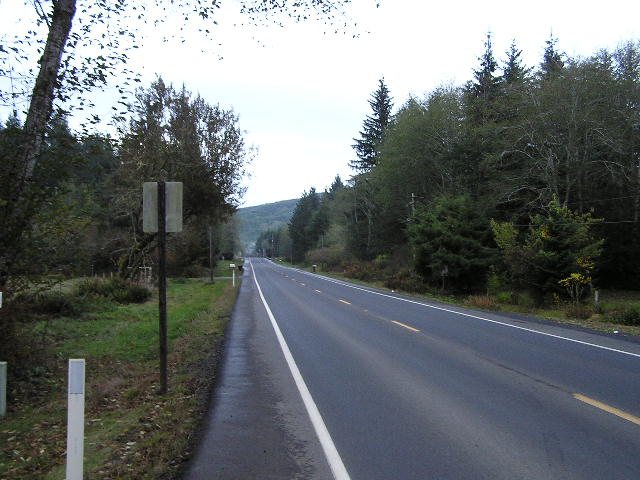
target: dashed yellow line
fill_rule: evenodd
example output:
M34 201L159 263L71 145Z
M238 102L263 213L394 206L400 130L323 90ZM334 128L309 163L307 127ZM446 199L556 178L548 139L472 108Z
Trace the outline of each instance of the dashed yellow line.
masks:
M397 325L398 325L415 332L419 332L421 331L415 328L400 322L396 321L393 321L391 322Z
M640 418L618 409L610 406L603 403L580 394L574 393L573 397L578 400L600 409L624 419L633 423L640 425Z
M351 305L351 303L341 299L339 299L340 302L347 305Z

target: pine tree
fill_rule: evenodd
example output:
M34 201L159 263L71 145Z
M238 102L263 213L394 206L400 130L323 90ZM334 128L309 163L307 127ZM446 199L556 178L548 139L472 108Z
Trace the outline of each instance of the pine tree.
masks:
M360 133L360 139L354 139L355 143L352 147L355 149L358 159L351 162L350 166L354 169L360 172L365 172L369 171L379 163L379 148L383 140L385 130L389 124L391 118L392 102L388 89L382 77L379 81L378 89L372 94L369 103L372 109L373 113L367 116L363 123L363 129Z
M513 40L508 51L506 52L507 56L503 69L502 81L506 85L514 85L522 83L527 77L529 73L529 69L523 66L521 56L522 50L518 49L514 40Z
M545 43L546 45L543 56L543 60L540 66L540 75L542 79L548 79L562 71L564 67L563 54L556 50L556 45L559 40L551 35Z
M474 71L474 79L467 84L466 91L470 108L471 118L480 124L483 124L494 119L495 116L494 107L495 100L499 98L501 78L496 73L498 68L498 64L494 57L492 43L491 32L488 32L484 45L485 49L483 53L478 59L481 67Z

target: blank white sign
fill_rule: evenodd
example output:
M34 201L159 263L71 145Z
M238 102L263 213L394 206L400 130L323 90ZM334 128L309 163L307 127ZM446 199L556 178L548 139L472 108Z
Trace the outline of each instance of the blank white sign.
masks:
M182 231L183 182L165 182L165 190L166 232L178 232ZM157 198L158 186L158 182L143 182L143 231L147 233L158 232L158 215L157 211L158 205Z

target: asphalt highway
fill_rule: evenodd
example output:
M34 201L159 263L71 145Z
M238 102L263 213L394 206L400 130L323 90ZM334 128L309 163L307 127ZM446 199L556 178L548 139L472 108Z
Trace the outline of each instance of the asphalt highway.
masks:
M280 382L288 392L277 399L280 412L295 411L297 433L306 440L308 469L282 470L280 478L407 479L640 479L640 344L630 340L523 318L450 306L363 287L276 265L268 260L253 259L243 282L252 282L250 295L265 339L256 336L253 341L269 343L261 358L278 363Z

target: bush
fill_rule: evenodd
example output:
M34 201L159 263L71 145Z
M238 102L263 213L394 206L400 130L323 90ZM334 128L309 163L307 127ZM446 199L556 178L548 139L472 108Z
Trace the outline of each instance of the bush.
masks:
M97 296L106 298L121 303L142 303L148 300L152 294L147 288L125 280L117 278L109 280L93 279L86 280L76 286L76 294L79 296Z
M496 303L501 304L509 304L514 303L515 298L513 292L509 291L503 291L496 293L495 298Z
M113 300L119 303L145 303L152 295L151 291L145 287L132 283L122 288L115 290L112 296Z
M337 247L326 247L310 250L306 256L306 261L311 264L319 265L323 270L332 269L340 266L344 255L341 249Z
M491 295L472 295L467 298L466 302L471 305L474 306L485 309L495 309L496 305L495 297Z
M352 262L348 262L343 264L343 270L345 277L357 279L365 281L370 281L376 279L376 270L374 266L371 262L362 262L354 261Z
M533 308L536 304L536 302L532 296L532 295L526 292L521 292L516 295L516 304L525 308Z
M414 272L408 269L401 269L388 275L384 282L385 287L394 290L402 290L408 292L416 292L421 293L426 291L426 285L420 276L419 276Z
M640 326L640 307L636 306L632 306L624 310L613 312L602 319L608 322L626 325L636 326Z
M84 302L79 298L72 294L55 291L48 291L35 294L23 294L18 296L14 301L20 304L22 309L37 314L52 316L67 316L67 317L79 315L84 310Z
M568 318L582 319L586 319L590 318L594 311L591 308L581 304L570 304L565 310L565 316Z

